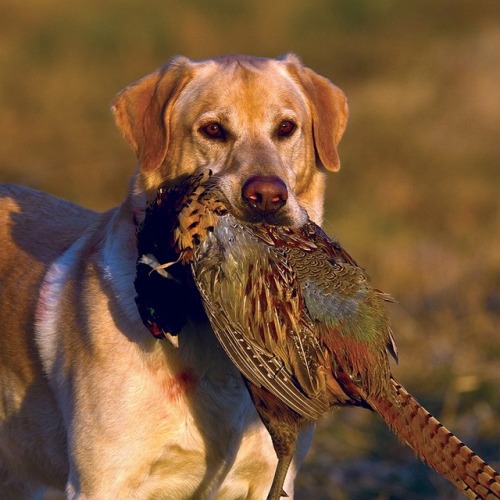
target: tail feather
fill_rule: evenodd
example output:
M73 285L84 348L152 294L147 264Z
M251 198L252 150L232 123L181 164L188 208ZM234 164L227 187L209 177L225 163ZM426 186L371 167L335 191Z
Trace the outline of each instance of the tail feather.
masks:
M475 499L500 499L500 475L464 444L427 411L398 383L392 378L393 399L387 398L368 398L368 402L382 417L399 438L410 446L423 461L462 490L467 497Z

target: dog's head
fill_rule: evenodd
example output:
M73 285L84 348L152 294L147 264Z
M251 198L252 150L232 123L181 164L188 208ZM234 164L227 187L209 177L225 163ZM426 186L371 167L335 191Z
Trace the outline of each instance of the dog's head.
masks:
M271 223L297 225L305 222L306 212L318 224L322 220L325 171L337 171L340 166L337 147L347 122L347 103L343 92L327 80L302 65L296 56L288 55L278 60L232 55L198 62L178 56L158 70L126 88L115 99L113 109L117 125L137 155L142 189L150 196L160 185L186 174L209 168L215 173L235 215L250 221L264 220Z

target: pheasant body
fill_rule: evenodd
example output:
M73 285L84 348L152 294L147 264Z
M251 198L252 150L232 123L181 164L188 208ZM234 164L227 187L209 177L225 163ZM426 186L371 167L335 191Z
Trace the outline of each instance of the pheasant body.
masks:
M319 418L334 407L356 405L378 412L393 431L432 467L472 498L500 498L500 479L497 473L448 431L412 398L390 375L389 354L397 359L397 352L383 302L392 300L389 296L373 288L365 272L337 242L331 239L312 221L296 228L240 221L231 215L229 205L208 171L159 193L138 233L139 254L153 254L156 261L164 261L156 269L191 268L191 274L216 337L242 375L257 411L271 436L279 461L269 498L276 499L283 495L282 486L295 450L295 443L301 427ZM148 319L146 304L159 297L148 297L144 270L139 263L137 284L139 309L146 324ZM158 233L171 240L158 242ZM163 331L173 330L165 323Z

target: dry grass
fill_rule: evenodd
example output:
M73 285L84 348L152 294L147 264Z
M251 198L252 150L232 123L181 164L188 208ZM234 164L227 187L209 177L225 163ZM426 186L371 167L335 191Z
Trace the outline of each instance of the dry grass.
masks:
M4 0L0 5L0 180L23 182L98 209L108 208L122 199L133 164L132 155L114 128L108 106L118 89L162 64L171 55L181 53L197 59L231 51L271 56L295 50L309 66L330 77L347 92L351 108L351 120L340 150L344 169L330 180L326 229L337 236L371 274L375 283L400 299L391 310L402 362L395 370L396 376L434 413L487 460L500 466L500 147L500 3L496 0L426 0L410 3L391 0L258 0L235 2L229 0L177 1L122 1ZM361 410L345 410L321 422L315 444L299 480L298 498L453 498L447 485L415 460L410 452L396 442L373 416Z

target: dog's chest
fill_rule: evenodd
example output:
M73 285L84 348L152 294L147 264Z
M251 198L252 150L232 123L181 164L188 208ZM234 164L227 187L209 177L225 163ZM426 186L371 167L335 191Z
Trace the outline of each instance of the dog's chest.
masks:
M195 497L204 498L251 498L256 476L263 486L262 497L271 478L267 477L275 465L276 457L268 434L255 411L241 377L217 345L208 338L202 339L198 337L199 331L191 331L193 343L181 340L178 352L173 351L167 345L169 366L175 367L174 374L162 375L160 370L151 375L158 395L156 412L161 412L162 416L157 423L157 440L163 441L155 459L150 464L147 490L152 492L167 487L171 498Z
M106 247L100 264L108 287L118 299L120 316L126 320L118 325L121 331L106 331L107 345L101 348L109 360L120 352L120 363L110 363L109 370L113 375L108 378L112 397L101 407L100 434L113 435L113 443L97 444L92 451L105 468L102 457L110 447L123 459L121 470L127 470L126 489L139 493L141 498L165 498L264 498L270 485L277 459L269 436L254 408L240 374L224 352L207 322L188 322L178 335L178 349L165 340L156 340L142 324L133 300L135 293L133 286L136 256L122 256L111 247ZM119 414L123 432L119 434L115 433L117 413ZM108 477L117 475L110 461ZM101 331L95 341L102 345L103 340Z

